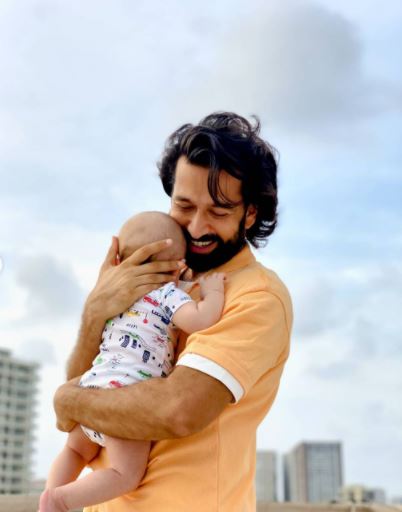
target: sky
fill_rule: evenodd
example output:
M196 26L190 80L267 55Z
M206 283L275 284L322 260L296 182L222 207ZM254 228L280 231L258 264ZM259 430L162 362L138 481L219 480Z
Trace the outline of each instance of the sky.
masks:
M262 124L262 136L279 150L279 225L266 247L255 252L259 261L277 272L292 294L295 314L292 348L275 405L258 430L258 448L285 453L301 441L324 440L343 441L344 482L384 488L389 498L402 494L402 410L400 406L402 339L402 219L401 133L402 125L402 3L398 0L239 1L204 2L103 0L80 2L53 0L1 0L0 7L0 347L10 348L16 357L41 363L36 424L35 476L45 477L51 462L63 444L66 436L56 430L51 397L64 380L66 359L74 346L85 296L91 291L111 237L131 214L147 209L168 211L169 203L159 182L156 166L169 133L186 122L194 123L215 110L232 110L246 117L257 114Z

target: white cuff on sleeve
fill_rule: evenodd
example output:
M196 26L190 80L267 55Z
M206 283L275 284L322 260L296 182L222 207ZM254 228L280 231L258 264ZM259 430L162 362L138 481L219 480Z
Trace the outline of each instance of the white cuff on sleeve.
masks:
M241 399L244 393L243 387L241 385L227 370L213 361L203 356L192 353L187 353L180 358L176 365L181 365L195 369L213 377L223 383L231 392L234 397L236 403Z

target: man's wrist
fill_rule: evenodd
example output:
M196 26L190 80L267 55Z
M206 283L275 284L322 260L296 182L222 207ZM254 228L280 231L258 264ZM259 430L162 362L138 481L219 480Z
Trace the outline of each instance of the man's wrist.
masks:
M105 317L104 308L102 308L99 299L95 293L91 292L88 297L85 303L83 311L83 317L85 321L91 324L101 323L104 324L109 318Z

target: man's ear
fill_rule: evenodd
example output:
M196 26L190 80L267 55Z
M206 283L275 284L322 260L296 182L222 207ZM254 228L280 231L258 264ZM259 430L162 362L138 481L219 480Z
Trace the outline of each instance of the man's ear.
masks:
M256 220L257 213L257 209L255 205L249 204L246 211L245 222L245 228L246 230L252 227Z

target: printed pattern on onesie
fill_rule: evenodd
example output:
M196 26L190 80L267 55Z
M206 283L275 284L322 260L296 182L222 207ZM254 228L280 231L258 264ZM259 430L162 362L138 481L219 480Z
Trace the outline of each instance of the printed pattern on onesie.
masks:
M92 368L81 377L80 385L84 387L105 388L121 387L153 377L166 377L171 371L173 366L175 345L177 340L177 331L172 322L173 315L181 306L193 300L188 294L176 286L174 282L170 282L144 296L136 302L125 312L107 321L102 336L100 351L92 363Z

